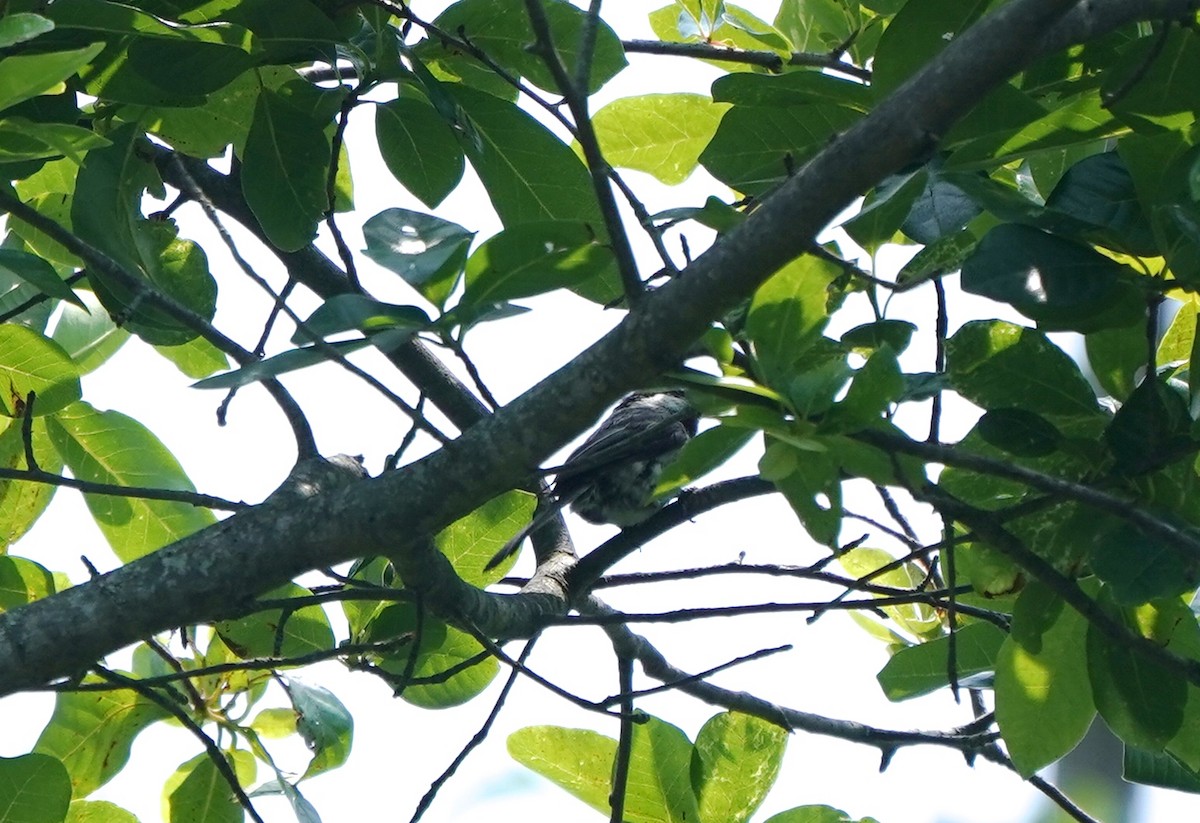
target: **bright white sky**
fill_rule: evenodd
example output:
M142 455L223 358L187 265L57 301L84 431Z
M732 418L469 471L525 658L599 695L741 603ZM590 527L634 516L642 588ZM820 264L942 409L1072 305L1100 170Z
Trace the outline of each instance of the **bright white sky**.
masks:
M759 649L791 642L797 651L731 670L715 680L798 709L890 728L947 728L970 718L946 693L892 705L874 684L887 652L845 616L833 613L811 626L799 614L635 628L654 640L676 666L699 671ZM889 823L1005 823L1028 818L1041 796L1012 774L982 761L969 770L956 752L929 747L902 749L882 775L875 749L798 733L791 739L783 773L757 820L800 804L823 803ZM187 389L188 380L146 346L132 340L108 365L84 380L84 397L97 407L120 410L143 422L177 455L199 490L255 503L281 482L295 454L289 431L261 389L242 391L231 406L229 426L217 428L213 412L222 395ZM500 683L466 707L433 714L393 699L381 682L328 663L299 676L332 689L352 710L356 723L353 754L344 768L300 786L326 822L407 820L421 795L477 728L489 710ZM474 753L423 819L431 823L488 818L593 823L601 818L562 791L508 759L506 735L525 725L548 724L593 728L616 737L615 723L575 708L528 681L521 681L489 740ZM528 301L534 312L474 330L466 346L496 395L505 402L566 362L620 318L568 295ZM713 512L657 541L621 564L619 571L672 569L735 560L744 552L747 563L809 564L823 555L802 532L784 501L776 496ZM375 474L408 427L392 406L332 364L285 377L285 383L309 414L323 453L363 454ZM110 800L136 813L143 823L160 820L160 788L176 766L200 752L197 742L177 728L161 724L138 737L130 767L92 797ZM13 551L84 580L83 554L103 571L118 565L76 493L62 491L35 531ZM764 578L724 579L603 593L614 607L647 611L689 606L828 598L830 590ZM562 629L545 634L529 664L567 688L594 699L617 690L610 648L599 629ZM374 151L372 118L367 108L357 111L348 134L358 212L339 221L352 249L364 247L358 222L390 206L423 210L389 175ZM221 285L218 324L250 347L270 303L237 272L193 206L178 213L185 233L202 243ZM716 71L688 60L631 55L632 66L604 89L593 105L648 92L706 91ZM0 757L28 752L51 710L49 697L23 695L0 700ZM701 169L683 186L667 189L644 175L626 174L651 211L698 203L719 188ZM500 227L477 183L464 184L435 212L490 237ZM694 735L716 709L679 696L655 696L638 705ZM382 299L408 303L418 300L407 286L360 255L358 261L367 289ZM1142 820L1188 819L1200 812L1195 796L1157 791ZM658 3L623 3L605 16L622 37L652 37L644 17ZM892 301L891 316L928 322L931 297L919 291ZM410 398L413 394L382 359L363 351L354 359ZM241 249L277 287L283 283L282 267L247 240ZM932 364L931 341L918 339L902 363L911 370L928 370ZM612 533L611 527L591 527L574 521L578 548L585 551ZM268 822L293 820L284 801L263 797L255 803ZM946 437L959 436L974 420L969 410L951 405ZM751 474L758 454L748 450L719 476ZM300 773L308 760L302 746L285 747L280 762ZM949 279L953 327L967 321L955 278ZM766 20L774 16L775 0L743 3ZM445 1L417 2L413 10L431 20ZM849 507L873 511L873 495L848 496ZM895 270L905 251L881 259L880 271ZM689 229L694 254L711 239ZM294 302L302 315L316 305L306 293ZM866 313L829 332L833 337L866 318ZM637 238L642 259L649 262L649 245ZM995 316L995 305L975 306L982 315ZM290 330L285 326L275 345L283 349ZM916 431L924 431L924 418L912 419Z

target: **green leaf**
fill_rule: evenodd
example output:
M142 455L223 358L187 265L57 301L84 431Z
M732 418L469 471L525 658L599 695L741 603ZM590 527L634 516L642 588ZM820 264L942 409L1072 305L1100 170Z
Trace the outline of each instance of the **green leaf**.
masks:
M434 544L450 561L459 577L471 585L483 588L501 579L511 566L510 562L485 572L484 567L495 554L531 520L536 503L536 496L519 490L514 490L492 499L465 517L459 519L436 535Z
M698 799L699 820L743 823L749 819L764 800L779 772L787 743L788 731L759 717L728 711L711 717L698 733L691 759L691 782Z
M977 423L976 430L984 441L1013 455L1025 457L1040 457L1054 452L1062 442L1063 436L1053 424L1041 416L1022 408L1013 407L990 410L983 415Z
M0 48L5 48L29 41L54 29L54 23L41 15L27 12L9 12L0 22Z
M202 753L181 765L167 780L163 789L163 814L167 823L242 823L245 814L226 779L217 769L208 753ZM244 786L253 782L256 769L253 754L243 750L231 750L224 753L237 777L239 783Z
M303 777L308 778L341 766L349 756L353 737L353 718L334 694L321 686L311 686L295 680L290 680L285 687L297 715L296 727L313 755Z
M259 93L242 157L243 165L241 176L242 188L247 203L273 245L283 251L296 251L310 244L316 235L316 225L328 209L327 182L331 148L324 131L327 122L314 113L297 108L295 100L269 88L263 88Z
M806 351L821 334L828 319L828 287L842 273L832 263L811 255L805 255L790 262L771 277L754 294L745 328L754 344L756 354L769 385L781 389L788 385Z
M821 805L810 805L791 809L772 816L765 823L879 823L873 818L867 817L856 821L845 812L832 807Z
M1157 256L1157 245L1149 219L1139 203L1133 179L1120 154L1116 150L1088 156L1078 161L1066 171L1047 199L1047 209L1065 215L1087 227L1077 233L1079 237L1132 255Z
M516 10L505 0L461 0L450 5L434 22L442 31L457 32L461 29L470 42L487 53L489 57L542 89L559 92L553 76L540 55L533 53L529 47L535 40L528 16L521 10ZM547 19L554 45L567 69L568 75L573 77L578 59L579 41L586 14L565 0L544 0L542 7ZM594 53L588 87L592 94L627 65L617 34L601 19L597 27Z
M399 695L408 702L424 708L446 708L460 705L475 697L489 685L499 671L499 665L493 656L487 654L478 662L446 678L445 672L481 655L484 649L474 637L427 614L420 618L414 605L407 603L393 603L382 608L369 618L357 639L374 642L399 638L416 638L419 626L420 646L415 651L411 643L395 652L369 655L378 667L394 675L407 675L410 671L417 682L405 686ZM414 653L418 656L414 666L409 659Z
M128 760L130 748L136 735L153 723L167 716L164 710L133 692L125 690L61 693L57 695L53 714L35 745L34 751L56 757L61 760L69 775L74 797L84 798L120 772ZM95 677L88 677L84 682L101 682Z
M464 170L464 155L454 138L454 132L431 104L412 98L400 98L375 107L376 137L381 155L390 172L410 192L430 208L437 206L458 185Z
M902 648L894 653L876 677L888 700L900 701L931 693L949 685L948 666L950 638L943 635L918 645ZM999 629L987 622L970 623L957 630L955 637L956 649L956 674L960 684L976 683L979 675L993 673L1001 646L1007 636Z
M9 108L22 101L53 91L56 86L75 74L104 49L104 43L94 43L76 50L9 56L0 61L0 110Z
M81 376L94 370L109 359L131 337L129 332L117 326L92 293L84 291L79 294L86 308L81 309L71 305L63 305L50 337L61 347L72 360Z
M1108 585L1115 603L1126 605L1140 604L1153 600L1180 595L1196 587L1196 574L1176 548L1153 536L1147 536L1132 524L1122 521L1100 532L1094 539L1090 560L1091 570Z
M1017 407L1042 415L1095 416L1099 414L1094 394L1075 363L1060 349L1039 332L1001 321L970 321L951 337L947 345L948 367L953 388L968 400L985 409Z
M911 323L905 321L885 319L858 326L844 333L841 338L841 343L859 354L868 354L886 345L896 352L901 352L906 349L917 327Z
M71 785L66 771L60 761L45 754L32 753L13 758L0 757L0 810L6 823L60 823L66 815L71 798Z
M168 346L154 346L156 351L176 366L182 374L193 379L201 379L230 368L229 358L205 338L197 337L183 344Z
M844 131L861 117L861 113L842 106L826 104L782 108L769 106L735 106L725 113L712 139L699 157L701 163L714 177L737 191L752 195L764 194L781 183L836 135Z
M835 545L841 524L841 490L836 463L827 452L806 450L793 443L770 439L758 467L762 477L773 482L780 490L810 536L818 543L830 546Z
M1149 362L1145 323L1098 330L1085 335L1085 344L1089 365L1098 382L1113 397L1122 401L1127 399L1135 387L1138 373ZM1186 304L1180 310L1160 345L1159 357L1170 350L1185 328L1188 339L1186 349L1178 359L1186 360L1191 348L1191 336L1194 332L1196 311L1194 304Z
M925 0L919 3L906 3L885 29L876 50L872 76L872 86L880 100L944 49L954 35L971 25L986 9L987 3L982 0L963 2L959 0Z
M537 221L507 229L486 241L468 257L465 270L466 285L462 300L463 305L485 305L531 296L566 287L584 293L604 290L606 283L617 277L615 261L611 249L596 236L592 225L573 221Z
M822 431L854 431L867 427L880 420L893 403L901 397L905 389L905 383L895 354L891 348L886 346L873 353L864 366L856 372L844 398L836 405L822 425Z
M1131 43L1118 60L1112 62L1110 74L1106 73L1103 88L1104 93L1115 93L1111 108L1125 120L1140 123L1146 121L1157 126L1186 133L1194 123L1194 113L1200 106L1200 98L1193 80L1200 70L1200 49L1193 32L1171 29L1162 32L1162 38L1141 38ZM1137 77L1137 82L1129 85L1127 81L1117 79Z
M1168 753L1149 751L1126 745L1124 751L1122 776L1124 780L1135 783L1200 794L1200 774L1193 770Z
M242 618L221 621L216 624L216 630L228 648L243 659L280 656L292 657L316 651L329 650L334 644L334 636L327 617L320 605L308 605L294 610L274 609L259 611ZM277 600L309 597L313 592L292 582L262 594L262 599Z
M656 498L694 482L723 464L756 436L754 429L725 426L716 426L700 433L688 441L675 459L665 466L660 476L654 494Z
M44 512L56 490L55 485L39 482L25 482L18 480L0 479L0 554L24 535ZM21 422L14 420L5 420L6 426L0 434L0 466L12 469L26 469L25 442ZM42 470L53 473L62 471L62 460L49 438L42 420L34 420L30 434L35 459Z
M870 87L856 82L831 75L806 71L798 71L777 75L738 73L726 74L713 82L712 89L713 100L743 106L781 107L810 105L823 103L840 105L865 113L870 110L872 102Z
M900 627L919 637L940 636L942 631L942 622L936 611L926 604L909 604L883 607L883 611ZM858 579L863 579L885 566L893 563L896 559L886 552L878 549L858 547L838 555L838 561L851 577ZM871 577L870 581L877 585L906 590L916 590L926 578L925 571L912 562L906 562L897 567ZM881 597L886 595L876 594L872 597Z
M293 334L291 342L297 344L308 342L313 334L322 339L341 332L352 331L372 332L388 329L403 329L415 332L429 328L433 321L418 307L394 305L375 300L359 294L339 294L329 298L304 321L304 329L299 329Z
M1121 474L1136 475L1153 471L1188 456L1192 442L1190 434L1191 419L1188 413L1187 401L1182 393L1154 378L1142 382L1117 412L1104 434L1104 439L1116 461L1114 469Z
M1086 332L1105 327L1130 325L1144 312L1144 303L1131 284L1132 271L1087 246L1022 225L1005 224L996 227L986 234L962 267L962 286L965 291L1009 304L1047 330L1073 330Z
M646 172L668 186L685 182L697 166L699 156L713 136L722 116L729 107L702 95L677 93L673 94L651 94L614 100L593 115L593 126L605 158L611 165Z
M45 260L29 253L6 249L0 249L0 271L7 275L17 277L28 282L50 297L68 301L83 309L84 305L67 283L62 280L52 266Z
M228 389L246 385L292 371L325 362L329 359L322 349L315 346L308 346L287 351L232 371L206 378L193 384L192 388L209 389ZM367 346L372 341L365 339L325 343L344 355Z
M56 591L52 574L46 569L33 561L22 558L5 555L0 555L0 611L6 611L48 596Z
M64 823L139 823L138 819L130 812L108 801L75 800L71 802L67 816Z
M1147 658L1091 626L1088 631L1086 648L1091 685L1096 707L1108 726L1119 738L1133 746L1159 751L1178 734L1183 725L1189 685L1182 675ZM1165 645L1181 616L1169 599L1160 604L1147 604L1114 614L1133 634L1146 637L1157 645Z
M909 286L959 269L976 247L979 241L969 229L939 238L932 244L921 249L897 272L896 281L898 285Z
M535 726L519 729L507 738L507 750L514 760L566 790L592 808L604 814L610 813L609 796L611 791L612 771L617 745L615 740L593 731L552 726Z
M916 200L926 187L929 179L924 168L914 172L894 175L882 181L867 197L858 213L844 223L843 227L855 242L869 251L876 251L884 244L892 241L911 211Z
M365 254L377 263L394 272L431 302L442 308L453 290L467 258L467 251L475 234L456 224L431 215L392 207L369 218L362 227L366 245Z
M692 743L680 729L657 718L649 717L646 723L634 724L626 795L625 818L630 823L689 823L700 820L697 797L691 783ZM720 800L714 797L712 802L719 805Z
M119 486L135 486L178 490L192 492L194 487L175 458L151 432L135 420L115 411L97 411L85 402L77 402L47 418L47 428L52 441L74 476L82 480ZM118 557L127 562L183 538L215 522L212 511L185 503L85 493L85 499L94 518Z
M32 391L37 392L33 413L40 416L57 412L80 397L79 373L73 362L58 344L38 333L18 324L6 323L0 326L0 379L8 390L0 393L0 414L12 417L23 416L27 395Z
M1010 635L1001 646L996 669L996 718L1006 745L1019 774L1026 778L1066 754L1081 740L1096 714L1088 675L1087 621L1041 584L1031 582L1016 601Z

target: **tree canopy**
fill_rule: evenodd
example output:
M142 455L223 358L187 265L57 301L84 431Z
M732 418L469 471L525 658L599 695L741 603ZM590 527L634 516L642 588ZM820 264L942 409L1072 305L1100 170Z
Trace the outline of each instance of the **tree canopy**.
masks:
M883 766L904 747L943 746L1011 768L1079 821L1092 818L1039 774L1073 750L1098 715L1123 744L1127 781L1200 791L1200 629L1192 603L1200 582L1200 388L1193 383L1200 284L1200 37L1195 0L782 0L770 20L723 0L678 0L648 14L656 39L621 39L611 24L618 2L458 0L428 15L419 2L312 0L9 0L0 17L0 207L7 216L0 254L0 536L0 695L52 689L56 709L30 753L0 760L0 818L9 823L135 819L91 794L127 766L131 742L150 725L172 722L197 748L161 791L169 821L261 821L255 798L282 794L302 822L339 818L305 799L305 780L343 766L352 747L354 706L295 672L335 659L420 709L454 709L504 681L481 740L517 677L542 677L523 664L543 633L603 627L621 689L606 701L557 688L559 698L614 719L614 735L531 723L507 739L510 755L614 821L749 821L773 787L791 732L828 736L878 750ZM877 682L892 702L949 689L971 712L937 729L895 729L827 717L769 690L730 689L634 630L644 622L848 610L891 655ZM646 521L579 552L563 517L532 534L533 573L487 562L533 515L548 459L630 390L681 388L706 422L660 479L657 493L675 499ZM89 399L87 378L124 346L149 346L195 383L186 403L222 398L216 420L238 414L241 392L267 392L295 441L295 468L276 492L253 504L195 487L184 465L143 422ZM562 291L621 317L608 333L510 403L496 400L470 342ZM786 560L681 568L677 557L638 577L609 572L637 549L689 520L771 494L793 510L792 530L816 548ZM322 453L307 403L286 387L297 370L331 362L390 405L409 425L363 459ZM610 590L722 575L767 575L823 584L823 600L629 614L605 601ZM76 581L21 543L55 495L80 493L115 558L112 571ZM607 83L673 57L704 62L718 74L708 93L653 90L595 105ZM695 737L639 707L649 684L717 707ZM413 206L362 214L354 191L374 150ZM260 317L218 308L218 291L249 280L273 306ZM470 185L484 195L498 231L441 206ZM274 739L293 736L312 751L302 775L276 766ZM828 805L781 811L770 823L851 819ZM668 210L647 209L640 188L690 182ZM712 482L704 478L749 451L755 473ZM750 654L713 645L742 668L780 648ZM345 139L358 121L374 124L370 146ZM975 410L961 433L947 415L950 404ZM896 316L901 301L923 307L916 319ZM128 667L109 658L132 645ZM263 257L286 276L260 274ZM129 373L129 394L149 389Z

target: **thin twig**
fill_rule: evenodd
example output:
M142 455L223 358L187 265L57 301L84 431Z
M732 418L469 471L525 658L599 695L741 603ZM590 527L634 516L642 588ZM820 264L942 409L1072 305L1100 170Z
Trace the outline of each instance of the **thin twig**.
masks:
M775 73L781 73L785 66L810 66L838 72L867 83L871 78L871 71L840 60L842 51L838 50L827 54L796 52L784 56L772 51L758 51L744 50L707 43L681 43L637 39L621 41L626 53L637 53L653 55L678 56L759 66Z
M617 658L619 689L619 706L621 714L617 746L614 758L612 781L609 802L611 811L610 823L624 823L624 810L632 750L632 738L634 729L633 676L633 657L622 653L620 649L613 648L617 653Z

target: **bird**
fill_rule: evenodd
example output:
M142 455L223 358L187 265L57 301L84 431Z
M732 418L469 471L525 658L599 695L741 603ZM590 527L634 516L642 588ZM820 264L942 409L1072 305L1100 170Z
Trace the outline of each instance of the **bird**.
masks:
M622 399L604 421L559 467L546 471L556 476L549 500L540 505L533 519L495 554L485 568L491 569L513 554L528 534L540 527L568 504L582 519L594 524L612 524L624 528L642 522L668 502L667 498L651 499L663 469L697 432L699 413L687 401L682 390L657 392L634 392Z

